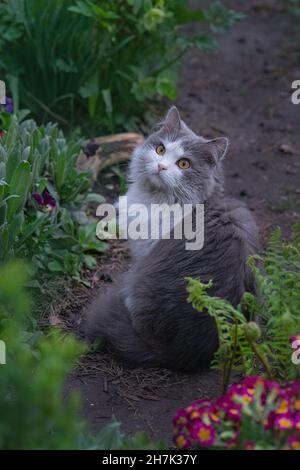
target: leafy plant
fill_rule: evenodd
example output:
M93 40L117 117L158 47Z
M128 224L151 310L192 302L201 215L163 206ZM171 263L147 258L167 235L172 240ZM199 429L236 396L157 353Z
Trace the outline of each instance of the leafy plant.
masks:
M128 439L121 430L120 423L114 422L105 427L101 432L93 436L94 435L89 434L87 439L83 439L81 443L81 448L91 450L158 450L167 449L163 441L153 442L145 432L139 432Z
M96 238L95 225L90 223L84 209L88 201L92 200L100 202L103 198L90 192L90 174L78 172L75 167L80 146L76 143L67 141L56 125L50 124L38 128L34 121L29 120L20 124L14 116L8 131L0 141L0 261L3 263L14 256L30 258L36 270L65 273L79 281L82 266L92 267L96 260L90 255L94 252L101 252L106 248L105 244Z
M55 329L44 333L31 329L31 302L25 287L29 280L29 268L24 264L16 261L0 268L0 334L1 346L5 345L5 361L0 362L0 391L1 395L0 410L0 449L48 449L52 450L67 449L162 449L162 443L153 443L145 434L139 433L128 440L121 432L119 423L112 423L97 434L92 434L85 423L78 416L80 404L79 396L73 392L65 398L64 385L67 375L85 350L85 346L69 335Z
M112 170L117 177L118 177L119 193L121 196L126 194L127 190L128 190L128 186L127 182L126 175L122 170L120 167L120 165L114 165L116 166L112 167Z
M46 448L50 449L75 448L76 439L82 428L76 417L79 405L78 398L73 394L64 402L62 389L64 379L71 366L83 351L83 347L70 336L63 335L57 331L53 331L46 336L41 333L31 333L29 326L30 300L23 288L28 279L28 270L22 263L14 263L1 268L0 285L0 337L6 346L6 364L1 365L0 384L1 398L0 449L26 449L33 448L37 449Z
M273 374L281 380L293 379L299 376L299 369L291 360L291 349L290 342L291 338L300 332L300 224L296 223L294 226L295 234L293 243L283 242L280 229L276 230L270 240L266 252L262 259L257 257L250 261L256 276L259 290L261 293L261 300L259 304L259 315L265 324L264 347L273 371ZM262 262L263 271L257 267L256 262Z
M294 242L288 243L282 241L280 230L277 230L271 238L264 256L251 258L249 262L256 276L259 295L256 299L251 293L245 293L240 305L236 308L225 300L209 296L208 291L212 284L203 284L197 279L188 279L188 300L200 314L204 309L215 319L218 330L220 345L212 365L222 371L223 377L223 390L226 391L232 369L240 371L245 375L259 374L263 371L270 378L275 377L279 380L291 380L299 377L299 367L292 362L292 356L291 339L299 334L300 328L300 228L298 223L295 227L296 232Z
M105 131L112 132L120 128L136 128L145 115L145 108L151 109L149 101L156 96L162 96L172 100L176 98L176 82L178 66L181 57L194 45L207 52L216 46L215 32L224 32L235 22L241 18L241 14L225 8L219 1L213 2L207 9L189 10L185 0L46 0L6 0L0 4L0 72L8 83L17 109L19 105L31 109L36 120L44 122L51 118L65 126L87 122L87 129L91 134L91 125ZM198 22L201 29L196 34L187 36L182 33L182 25L191 22Z

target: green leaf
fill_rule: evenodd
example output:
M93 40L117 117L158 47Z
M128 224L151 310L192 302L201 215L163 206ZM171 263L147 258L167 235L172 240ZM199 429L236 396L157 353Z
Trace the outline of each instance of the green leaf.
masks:
M21 153L19 149L15 146L14 147L10 149L6 163L6 179L9 184L11 180L13 175L13 174L21 161Z
M80 95L84 98L89 98L97 95L99 91L98 89L98 85L97 81L93 80L90 80L84 84L79 90Z
M78 71L76 65L70 62L69 63L64 60L60 58L58 58L55 63L58 69L59 70L63 72L70 73L77 73Z
M215 0L205 11L205 17L206 21L210 24L212 31L219 33L223 33L228 31L235 23L245 18L245 15L242 13L225 7L219 0Z
M105 105L106 112L109 114L112 114L113 110L112 100L111 91L110 89L104 89L101 91L102 95Z
M24 244L32 235L36 233L38 229L42 227L46 220L50 218L48 214L42 214L42 216L37 218L37 219L25 227L23 231L21 236L18 241L16 245L16 253L17 253L22 249Z
M160 95L164 96L171 100L175 100L177 96L177 91L175 86L174 83L167 78L159 78L156 85L157 91Z
M89 255L84 255L84 263L87 267L89 269L93 269L95 268L97 264L96 260L93 256Z
M194 37L194 39L195 45L201 50L205 52L210 52L218 47L218 43L217 40L210 35L205 33L201 33Z
M54 261L49 262L47 266L50 271L50 272L54 272L63 273L64 272L64 268L62 264L58 261L56 260L52 260Z
M93 12L91 7L89 3L84 1L78 0L77 0L76 5L68 8L69 11L72 12L83 15L88 17L92 17L93 16Z
M27 200L28 194L30 189L31 181L31 168L29 162L25 161L21 161L15 170L10 183L10 194L18 197L9 200L7 206L7 220L11 221L15 214L22 208L23 208Z
M87 203L88 202L91 202L100 204L104 202L105 202L105 198L101 195L97 193L88 193L85 199Z
M0 179L0 204L4 196L5 192L5 191L9 186L7 182L3 180Z

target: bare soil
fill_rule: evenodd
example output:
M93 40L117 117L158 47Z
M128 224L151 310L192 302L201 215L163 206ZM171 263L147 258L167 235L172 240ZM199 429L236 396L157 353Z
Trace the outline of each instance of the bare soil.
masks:
M276 226L281 226L285 237L290 237L292 222L300 218L300 107L291 103L291 82L300 78L298 23L286 9L286 2L274 1L249 1L227 0L223 4L244 12L247 16L227 35L220 37L220 48L209 55L194 50L186 59L179 86L180 94L176 103L187 123L197 132L203 135L213 137L225 135L230 139L230 149L225 165L228 192L246 201L256 218L264 241ZM78 390L82 396L82 414L97 431L114 418L121 422L123 431L130 434L144 429L155 439L162 438L170 445L172 432L172 416L178 408L185 406L193 400L204 397L213 398L220 394L220 378L215 371L190 376L175 374L165 370L128 370L106 350L88 356L72 374L67 385L67 390ZM60 304L54 315L78 333L83 317L83 309L97 292L114 280L117 273L126 270L130 261L128 251L124 242L113 243L109 253L100 258L97 271L88 275L92 288L81 286L66 292L64 304Z

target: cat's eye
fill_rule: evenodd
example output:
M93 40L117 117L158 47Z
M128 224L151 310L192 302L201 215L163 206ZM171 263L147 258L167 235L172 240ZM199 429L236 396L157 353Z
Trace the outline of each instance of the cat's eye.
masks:
M156 153L161 156L165 154L165 148L163 144L159 144L156 148Z
M185 170L189 168L190 168L191 165L189 160L185 158L181 158L183 159L178 160L177 164L180 169Z

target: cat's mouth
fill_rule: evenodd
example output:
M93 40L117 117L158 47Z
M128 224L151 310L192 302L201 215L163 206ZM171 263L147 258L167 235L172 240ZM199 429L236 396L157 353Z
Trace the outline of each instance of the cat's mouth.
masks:
M165 172L153 172L148 174L148 178L152 186L153 186L159 189L166 189L170 186L168 183L168 179L164 173Z

